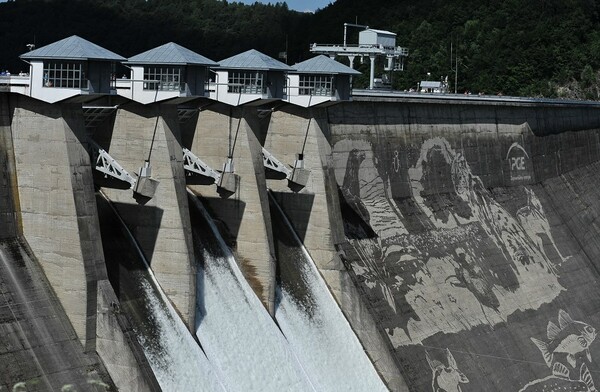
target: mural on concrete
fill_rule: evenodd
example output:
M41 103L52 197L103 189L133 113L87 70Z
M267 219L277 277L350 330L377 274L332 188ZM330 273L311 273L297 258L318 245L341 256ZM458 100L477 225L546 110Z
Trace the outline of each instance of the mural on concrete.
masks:
M552 369L552 375L530 382L521 389L522 392L541 391L597 391L585 360L591 363L592 359L589 349L597 334L596 329L587 323L573 320L568 313L561 309L558 315L558 326L550 320L547 326L547 342L531 337L531 341L538 347L547 366ZM574 370L571 371L564 361Z
M565 289L558 281L557 266L569 259L560 253L550 230L550 225L539 200L532 189L520 186L523 203L517 211L509 211L497 201L478 176L473 174L463 154L454 150L446 139L435 137L423 141L420 149L401 147L395 149L383 143L372 144L363 140L341 140L334 145L336 159L342 161L335 165L346 169L338 178L347 209L353 211L355 222L345 222L347 233L353 233L342 251L352 253L352 271L382 314L380 323L387 331L394 346L417 344L439 332L450 333L468 330L479 325L496 325L518 310L536 309L554 299ZM529 167L525 151L514 143L507 156L516 158L515 171ZM360 222L365 222L375 235L360 235Z
M426 360L432 372L432 388L433 392L461 392L462 390L460 384L465 384L469 382L468 378L458 368L456 361L448 348L445 351L448 365L446 365L440 361L431 358L429 352L425 351Z
M544 249L544 240L547 239L549 243L560 258L560 261L563 262L567 260L561 253L552 237L550 225L539 200L535 194L531 189L524 187L527 197L527 205L519 209L516 214L521 225L532 239L540 251L542 253L548 258Z
M597 392L589 370L585 363L581 365L578 372L576 372L577 379L571 378L571 373L567 367L558 362L553 366L552 375L529 383L522 388L519 392L563 392L567 391L576 392Z
M594 341L596 334L595 328L586 323L573 320L568 313L561 309L558 316L559 325L558 326L551 321L548 322L547 331L547 342L531 337L532 342L538 347L541 352L548 367L552 367L555 360L555 354L565 354L567 362L574 368L576 364L576 354L585 352L586 357L591 363L592 359L589 349L590 344Z

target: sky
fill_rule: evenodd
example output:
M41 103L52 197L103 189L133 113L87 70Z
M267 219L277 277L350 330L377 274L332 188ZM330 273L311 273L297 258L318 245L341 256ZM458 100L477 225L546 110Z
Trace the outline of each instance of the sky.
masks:
M334 0L263 0L259 1L253 0L233 0L235 1L247 4L252 4L256 2L265 3L265 4L270 3L274 4L279 1L280 2L286 1L289 9L304 12L313 12L317 9L321 9L334 2Z

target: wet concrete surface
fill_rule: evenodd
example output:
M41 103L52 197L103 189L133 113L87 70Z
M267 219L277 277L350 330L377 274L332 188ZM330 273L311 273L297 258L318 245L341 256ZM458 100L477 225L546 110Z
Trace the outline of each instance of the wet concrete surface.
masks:
M29 391L99 391L116 390L94 353L85 353L75 333L37 263L23 240L16 238L0 239L0 390Z

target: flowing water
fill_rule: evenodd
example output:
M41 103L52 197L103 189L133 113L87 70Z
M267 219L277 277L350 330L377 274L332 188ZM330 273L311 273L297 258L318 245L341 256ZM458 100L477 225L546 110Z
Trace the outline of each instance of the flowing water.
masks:
M157 282L132 236L108 201L102 197L97 197L104 250L110 280L120 300L121 308L131 320L135 333L161 388L165 391L202 391L213 392L226 390L219 376L210 363L171 305Z
M299 239L279 206L271 195L271 215L276 244L279 273L276 303L276 319L282 331L305 369L316 389L323 391L383 391L387 390L364 351L359 341L335 301L315 266L313 261Z
M196 254L198 258L196 333L201 349L171 307L144 261L130 234L106 200L98 198L105 252L110 278L121 301L121 307L131 318L139 340L161 387L169 391L314 391L382 391L386 389L308 255L277 206L272 204L274 227L277 234L279 264L287 266L281 270L277 299L276 322L271 318L242 275L230 250L224 242L198 198L190 193L190 213Z
M257 391L310 391L314 389L284 337L242 275L231 252L218 233L211 219L196 196L190 194L190 214L192 222L196 255L200 258L201 264L198 268L198 281L196 335L208 358L228 382L228 390L244 392Z

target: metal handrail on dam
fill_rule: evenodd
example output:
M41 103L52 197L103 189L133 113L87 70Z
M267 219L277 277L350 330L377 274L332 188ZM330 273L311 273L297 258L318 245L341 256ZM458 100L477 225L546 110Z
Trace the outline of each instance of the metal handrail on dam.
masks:
M429 101L438 103L442 103L445 101L466 104L511 104L561 106L577 106L600 107L600 101L582 100L555 98L527 97L496 95L461 94L443 93L428 93L412 92L378 89L371 90L367 89L352 89L353 101L385 100L392 99L395 101L409 101L418 102Z

